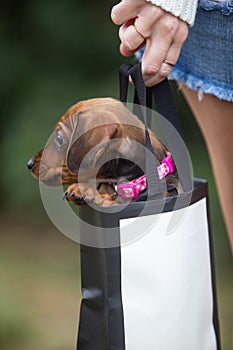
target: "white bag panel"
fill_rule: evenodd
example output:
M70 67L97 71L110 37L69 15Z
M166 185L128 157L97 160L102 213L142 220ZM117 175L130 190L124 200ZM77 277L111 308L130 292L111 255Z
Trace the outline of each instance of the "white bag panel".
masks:
M128 245L121 248L122 290L122 296L124 316L126 350L217 350L212 318L213 314L213 304L211 284L211 274L209 256L208 227L206 208L206 200L203 199L189 207L173 212L153 215L154 223L141 238ZM148 227L149 216L121 220L120 229L125 235L125 230L133 225L135 231L139 227ZM168 234L167 229L172 220L179 222L183 218L174 231Z

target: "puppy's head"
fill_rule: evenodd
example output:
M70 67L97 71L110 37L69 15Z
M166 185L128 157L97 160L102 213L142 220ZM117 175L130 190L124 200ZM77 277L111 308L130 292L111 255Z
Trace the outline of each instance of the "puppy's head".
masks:
M86 110L93 110L96 106L113 104L119 102L111 98L97 98L84 101L81 101L69 108L66 112L60 119L56 125L55 130L47 145L28 161L27 165L33 176L49 186L56 186L62 184L71 184L78 181L77 172L74 173L67 163L67 154L69 153L69 149L72 145L72 141L74 138L74 133L82 135L88 130L88 125L90 122L88 118L83 119L79 116ZM86 137L82 137L83 144L78 151L80 154L78 158L82 159L82 154L85 154L85 138L90 136L90 132L86 133ZM70 155L71 164L73 164L73 160ZM111 132L110 130L106 130L106 133ZM80 130L78 132L78 126Z

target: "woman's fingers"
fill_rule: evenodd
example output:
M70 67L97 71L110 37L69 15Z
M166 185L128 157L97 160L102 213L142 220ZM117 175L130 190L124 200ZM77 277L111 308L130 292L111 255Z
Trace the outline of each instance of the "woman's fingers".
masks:
M177 61L183 44L187 37L188 33L188 24L178 18L156 6L144 0L123 0L112 9L112 19L114 23L121 25L119 32L119 36L121 41L120 50L121 54L125 56L133 55L136 51L144 45L145 49L142 59L142 69L143 77L147 86L151 86L156 84L163 80L170 72Z
M145 0L122 0L122 1L113 7L111 13L111 18L113 22L117 25L121 25L126 22L130 19L132 18L136 18L138 14L140 11L141 7L145 6Z
M119 36L122 44L121 45L120 50L123 55L126 56L132 55L140 46L142 46L145 41L145 37L139 31L134 24L134 19L133 21L129 21L125 23L120 27L119 32Z
M119 31L119 36L121 41L120 52L125 56L130 56L142 46L146 39L146 38L150 36L153 29L154 24L157 19L162 16L163 10L144 0L124 0L117 5L113 7L112 12L112 16L113 22L117 24L121 24Z
M145 82L149 87L152 83L152 82L157 83L163 80L167 75L170 71L171 65L166 65L165 67L164 61L167 57L170 47L172 46L173 40L179 25L179 21L176 17L166 14L158 20L154 26L151 36L147 39L145 50L142 60L142 71ZM170 57L171 63L175 65L176 61L175 58Z
M148 37L149 38L151 35L152 30L153 32L154 23L162 16L163 12L160 8L148 3L148 6L140 8L140 14L136 18L132 18L128 20L122 24L119 30L119 36L121 41L120 52L125 56L130 56L141 47L142 47ZM143 1L145 5L145 0L143 0Z
M186 23L178 20L178 24L176 32L171 32L165 36L161 36L160 26L156 27L158 31L153 33L151 38L147 40L144 54L142 58L142 71L145 83L148 86L152 86L160 82L167 77L176 63L179 57L183 44L187 37L188 33L188 27ZM162 22L161 26L161 30L164 31L164 25ZM176 26L172 27L175 28Z

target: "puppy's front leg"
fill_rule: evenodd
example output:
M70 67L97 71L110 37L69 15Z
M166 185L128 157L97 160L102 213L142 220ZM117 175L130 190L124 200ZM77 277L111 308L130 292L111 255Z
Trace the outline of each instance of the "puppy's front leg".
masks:
M69 186L64 194L64 198L65 198L69 201L77 205L81 205L87 203L92 203L96 204L100 206L111 206L116 204L110 193L101 193L94 187L87 184L79 183L75 183L73 184Z

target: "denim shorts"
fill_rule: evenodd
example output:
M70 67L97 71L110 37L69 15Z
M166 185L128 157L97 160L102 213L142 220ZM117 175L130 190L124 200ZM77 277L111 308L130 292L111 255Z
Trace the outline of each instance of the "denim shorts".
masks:
M192 89L198 91L198 95L201 97L203 93L214 95L221 99L229 101L233 101L233 1L218 2L207 0L200 0L198 6L196 18L194 26L190 29L188 38L183 46L178 62L169 75L169 78L180 82ZM142 52L136 56L140 59L142 55Z

